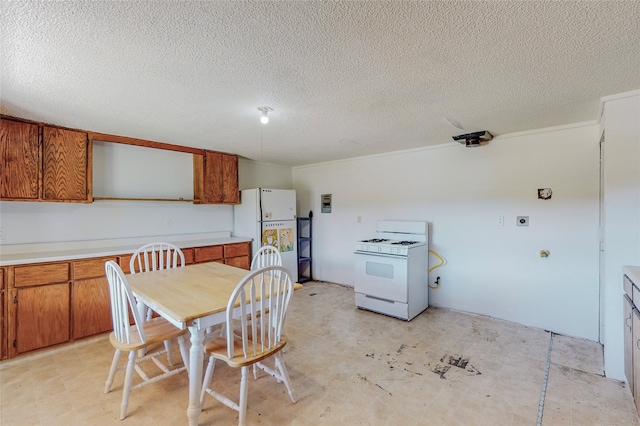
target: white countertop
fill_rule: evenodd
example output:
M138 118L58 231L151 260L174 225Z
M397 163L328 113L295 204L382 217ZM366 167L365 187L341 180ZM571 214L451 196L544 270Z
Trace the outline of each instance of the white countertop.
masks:
M181 234L152 236L105 240L94 240L8 245L0 245L0 267L19 264L48 262L117 255L132 253L139 247L145 244L158 241L169 242L174 244L180 248L196 247L227 244L252 241L248 238L232 237L230 232L221 232L194 234Z
M623 269L623 273L629 277L634 284L638 287L640 287L640 266L624 266Z

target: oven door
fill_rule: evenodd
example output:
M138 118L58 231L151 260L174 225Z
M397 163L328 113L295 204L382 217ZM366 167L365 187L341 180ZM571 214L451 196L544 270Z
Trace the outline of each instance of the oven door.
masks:
M359 252L355 252L355 279L354 288L355 292L385 300L407 303L408 299L407 276L407 257L373 253Z

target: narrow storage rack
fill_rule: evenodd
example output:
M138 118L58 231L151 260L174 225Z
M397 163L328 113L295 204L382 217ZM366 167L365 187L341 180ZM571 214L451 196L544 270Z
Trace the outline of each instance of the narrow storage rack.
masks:
M301 283L312 281L312 217L298 217L297 220L298 268L298 282Z

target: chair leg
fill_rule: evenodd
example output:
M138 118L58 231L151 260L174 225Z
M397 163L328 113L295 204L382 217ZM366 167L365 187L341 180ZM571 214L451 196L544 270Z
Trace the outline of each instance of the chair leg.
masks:
M246 414L248 395L248 366L242 366L241 369L240 399L239 404L239 426L245 426L246 422Z
M275 356L275 363L286 386L290 397L293 403L297 403L294 391L291 384L287 369L283 359L280 353L276 353Z
M123 391L123 397L121 406L121 410L120 419L123 420L125 419L131 391L134 372L135 363L136 357L136 351L132 351L129 353L125 376Z
M104 393L109 393L111 389L113 382L115 374L116 373L120 357L122 352L121 351L116 349L113 358L109 373L107 380L105 384L105 388Z
M179 336L177 339L181 356L183 362L185 366L187 371L187 375L189 375L190 362L189 361L189 353L186 346L184 338L184 336Z
M164 342L164 346L166 351L167 357L167 361L170 367L174 365L173 355L171 349L171 345L169 340L165 340Z
M215 365L215 358L210 356L203 381L201 394L200 401L201 407L204 402L207 388L209 388L213 373Z

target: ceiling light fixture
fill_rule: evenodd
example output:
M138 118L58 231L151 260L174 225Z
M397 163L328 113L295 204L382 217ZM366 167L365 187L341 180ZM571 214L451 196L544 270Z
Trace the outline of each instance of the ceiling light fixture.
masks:
M262 113L260 119L260 120L262 124L266 124L269 122L268 113L269 111L273 111L273 108L266 106L261 106L257 108Z

